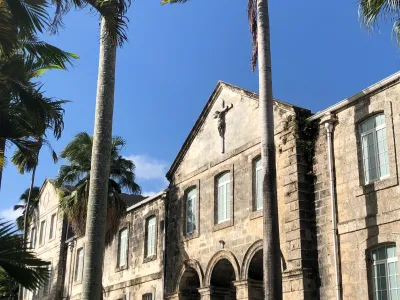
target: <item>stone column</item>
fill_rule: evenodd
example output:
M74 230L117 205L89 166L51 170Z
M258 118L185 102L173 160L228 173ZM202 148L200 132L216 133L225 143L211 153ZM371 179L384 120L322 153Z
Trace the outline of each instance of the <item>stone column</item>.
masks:
M234 285L236 289L236 299L239 300L248 300L249 298L248 282L247 280L243 280L241 281L237 281L233 282Z
M211 300L211 287L205 287L203 288L199 288L198 291L200 294L200 300Z

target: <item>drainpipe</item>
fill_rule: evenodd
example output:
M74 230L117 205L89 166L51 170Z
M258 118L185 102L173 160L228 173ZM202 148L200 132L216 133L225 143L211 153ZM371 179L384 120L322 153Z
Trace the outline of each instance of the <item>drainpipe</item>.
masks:
M334 152L332 143L333 121L329 121L325 123L325 127L327 135L328 153L329 170L330 182L330 192L332 215L332 230L333 244L334 258L335 274L335 278L336 300L341 300L342 299L341 295L340 276L338 241L337 221L337 217L336 210L337 212L336 202L335 181L334 177L333 156Z

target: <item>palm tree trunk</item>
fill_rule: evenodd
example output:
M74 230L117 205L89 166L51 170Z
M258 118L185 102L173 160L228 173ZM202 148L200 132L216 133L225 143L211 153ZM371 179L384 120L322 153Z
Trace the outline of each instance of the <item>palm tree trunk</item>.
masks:
M36 166L32 169L31 182L28 196L25 207L24 221L23 236L23 241L25 245L27 245L27 241L28 227L29 226L28 221L28 217L30 213L30 209L31 195L35 180ZM23 288L21 284L19 287L18 299L20 300L23 300Z
M2 178L3 172L3 168L5 156L5 142L6 142L5 138L0 138L0 189L1 191Z
M114 99L115 76L116 54L116 45L107 33L107 24L103 17L101 22L99 66L96 105L94 135L91 164L90 181L86 227L86 236L87 240L85 250L85 260L83 276L82 300L97 300L101 299L102 291L102 272L105 242L108 184L112 136L112 126Z
M270 48L270 32L269 25L268 0L257 0L257 7L258 56L259 78L259 101L260 117L261 139L261 146L263 189L263 246L264 290L265 300L277 300L282 299L282 288L281 275L280 252L279 229L276 183L276 172L275 155L274 132L273 100L272 91L271 55Z

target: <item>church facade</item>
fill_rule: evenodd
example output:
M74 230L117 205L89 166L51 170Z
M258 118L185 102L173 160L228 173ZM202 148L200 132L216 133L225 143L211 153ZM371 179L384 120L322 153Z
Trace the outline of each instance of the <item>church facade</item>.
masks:
M400 73L396 73L351 97L315 114L305 109L275 99L274 107L277 186L283 294L283 299L350 299L393 300L400 299L400 276L398 262L400 251L400 190L398 172L400 129ZM166 175L170 183L167 189L152 197L138 200L131 205L111 246L106 249L103 270L104 299L117 300L179 300L263 300L262 281L262 254L263 220L260 172L260 141L257 94L220 81L213 92ZM25 299L80 299L85 239L69 236L67 222L58 209L58 195L50 180L46 181L42 188L40 204L30 231L31 240L39 256L51 262L51 282L38 291L25 293Z

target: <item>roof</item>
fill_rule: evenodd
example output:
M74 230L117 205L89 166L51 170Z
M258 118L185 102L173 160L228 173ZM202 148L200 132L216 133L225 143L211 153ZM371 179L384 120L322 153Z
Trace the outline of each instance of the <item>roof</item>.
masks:
M131 206L127 207L127 212L131 211L143 205L148 203L161 197L167 193L168 189L165 189L152 196L145 198L138 202L137 202Z
M258 93L245 89L239 87L232 84L221 81L218 81L216 86L207 102L186 139L171 166L166 175L167 179L170 180L173 174L176 170L189 148L194 139L209 113L216 100L224 87L226 87L233 91L244 95L257 101L259 96ZM274 101L291 107L302 108L280 100L274 98Z
M120 196L121 200L125 203L127 207L129 207L145 199L146 199L146 197L142 195L138 195L130 194L121 193Z
M364 89L358 93L339 102L323 110L316 113L307 120L311 121L319 119L325 115L333 113L356 101L365 96L374 92L390 84L399 80L400 78L400 71L393 74L388 77L383 79Z

